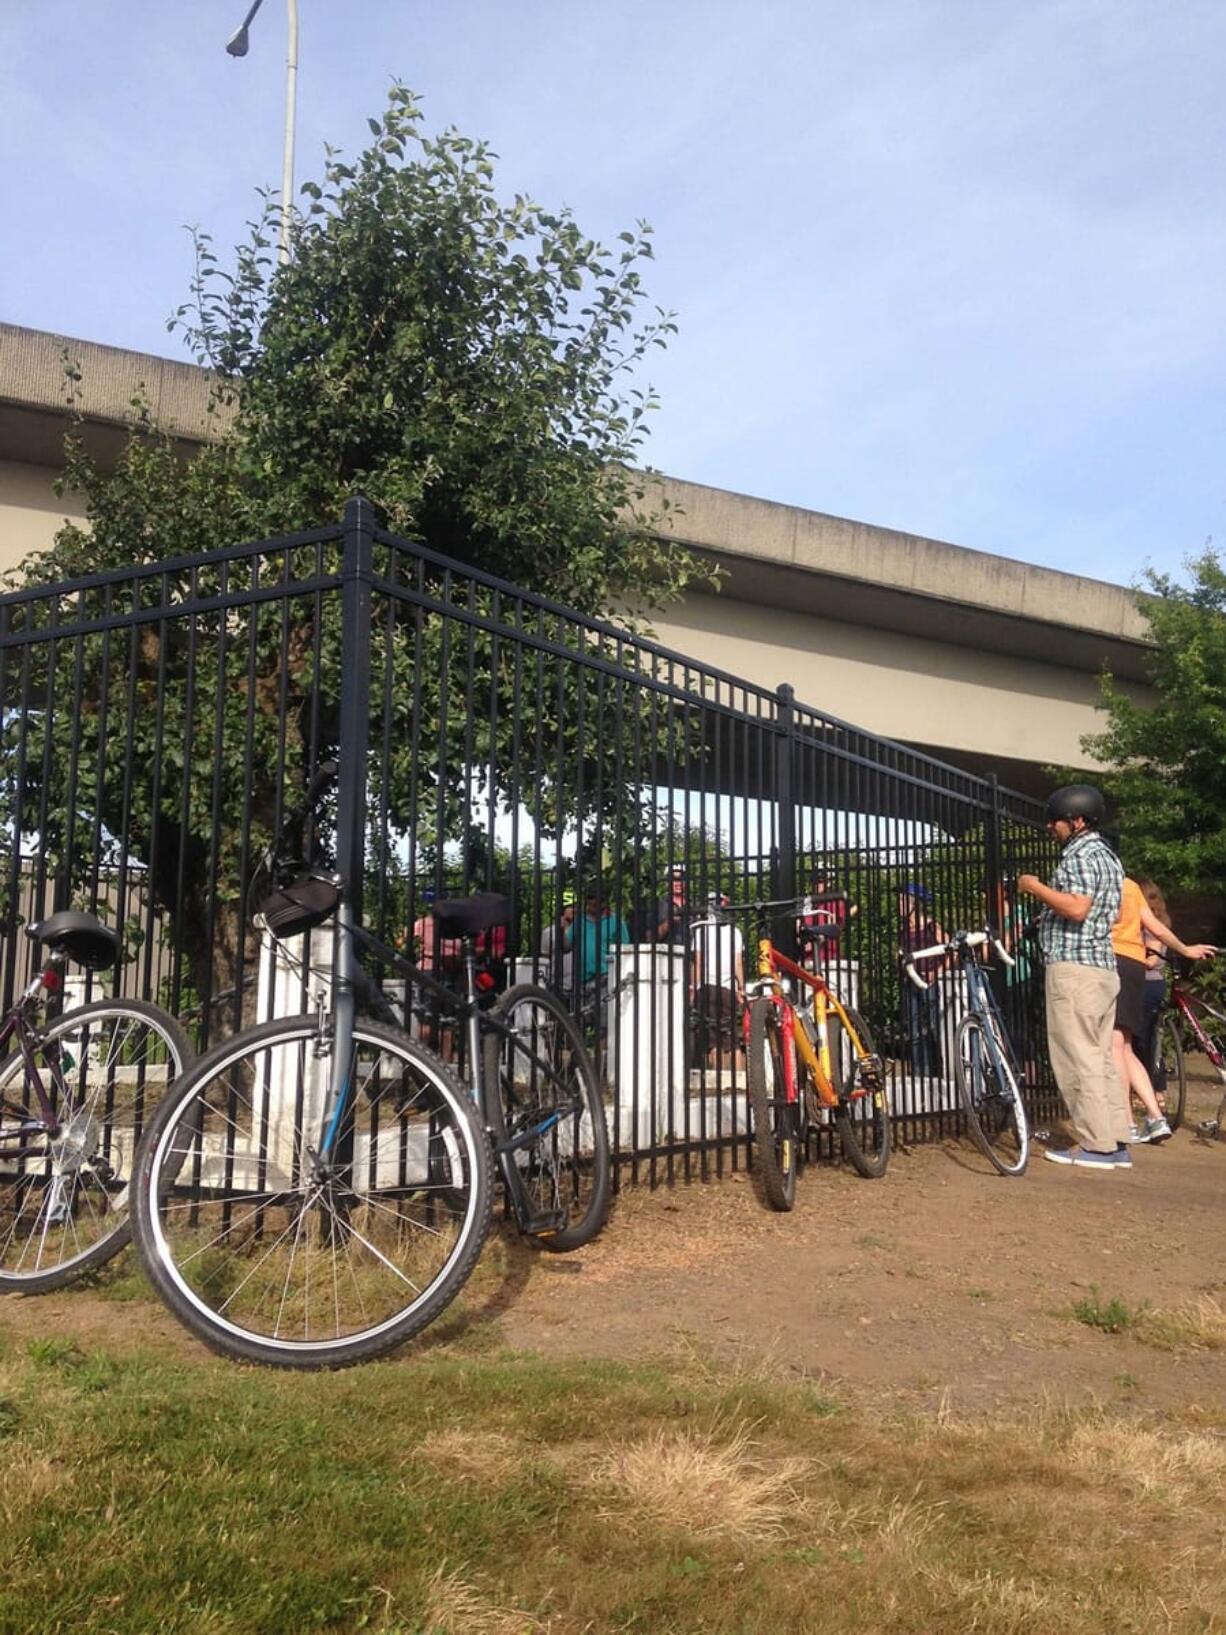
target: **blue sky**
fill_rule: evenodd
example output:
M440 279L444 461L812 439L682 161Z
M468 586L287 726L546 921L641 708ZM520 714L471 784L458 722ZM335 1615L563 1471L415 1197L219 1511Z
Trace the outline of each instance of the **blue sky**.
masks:
M318 175L324 141L356 152L393 76L423 95L428 127L456 126L493 144L502 190L573 207L582 228L607 240L642 216L657 230L651 298L677 312L680 332L650 374L662 400L647 454L669 474L1124 583L1150 562L1167 571L1226 531L1226 4L1215 0L665 0L598 7L583 0L301 0L297 181ZM185 294L192 263L185 222L205 226L223 247L241 237L258 185L280 181L286 0L265 0L244 61L222 50L246 9L245 0L5 0L0 10L0 214L9 238L0 267L0 320L177 357L164 321Z

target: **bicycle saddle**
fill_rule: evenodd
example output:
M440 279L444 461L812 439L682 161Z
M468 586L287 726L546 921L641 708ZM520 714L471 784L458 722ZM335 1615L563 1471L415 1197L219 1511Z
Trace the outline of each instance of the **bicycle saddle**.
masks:
M512 916L512 905L509 897L498 893L480 892L465 898L435 902L433 906L433 916L441 932L453 936L468 936L495 926L508 924Z
M88 913L63 909L35 925L26 927L26 936L38 943L46 943L54 952L62 952L72 961L90 969L102 970L114 966L119 950L119 936Z
M820 925L818 926L802 927L798 928L797 935L799 941L803 943L814 943L832 941L838 938L842 928L834 925Z

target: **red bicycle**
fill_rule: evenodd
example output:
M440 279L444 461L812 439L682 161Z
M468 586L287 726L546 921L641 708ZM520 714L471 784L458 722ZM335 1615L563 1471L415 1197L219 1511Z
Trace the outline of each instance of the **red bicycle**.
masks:
M1184 1030L1205 1055L1226 1086L1226 1014L1186 986L1186 966L1182 961L1172 960L1172 981L1167 1004L1161 1013L1155 1029L1149 1068L1155 1086L1165 1097L1165 1116L1172 1129L1178 1128L1185 1113L1187 1080L1184 1052ZM1197 1124L1198 1133L1210 1139L1226 1135L1226 1097L1224 1093L1215 1117Z

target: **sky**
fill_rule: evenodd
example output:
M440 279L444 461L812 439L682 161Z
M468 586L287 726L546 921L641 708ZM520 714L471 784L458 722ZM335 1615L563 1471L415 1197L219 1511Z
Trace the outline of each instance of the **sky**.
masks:
M1149 566L1168 573L1226 533L1226 11L1223 0L626 0L617 6L552 0L301 0L296 182L319 176L325 143L356 154L396 78L422 95L428 130L454 125L494 147L500 191L572 208L584 231L607 242L642 218L654 226L656 254L646 285L653 302L676 313L679 332L649 371L661 401L645 457L669 475L1128 585ZM201 226L223 247L242 239L260 185L279 185L284 119L286 0L265 0L241 61L223 51L249 0L0 0L0 321L169 356L186 356L165 322L186 295L193 264L185 223Z

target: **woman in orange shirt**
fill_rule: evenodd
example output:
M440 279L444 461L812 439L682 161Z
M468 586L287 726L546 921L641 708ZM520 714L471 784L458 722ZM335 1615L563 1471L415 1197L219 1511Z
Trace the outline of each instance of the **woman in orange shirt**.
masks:
M1168 1139L1173 1133L1159 1106L1146 1067L1133 1049L1133 1040L1143 1035L1145 1023L1146 934L1193 961L1212 956L1217 950L1210 945L1184 945L1170 927L1162 924L1146 903L1140 885L1126 876L1123 882L1120 911L1111 935L1120 981L1113 1035L1113 1056L1131 1126L1131 1097L1135 1094L1145 1109L1143 1124L1134 1127L1133 1141L1154 1144Z

